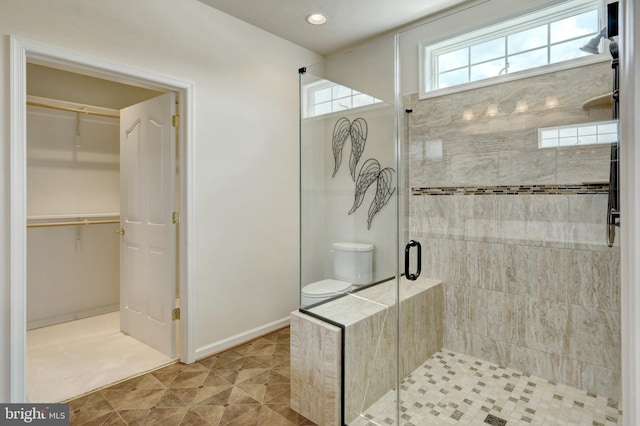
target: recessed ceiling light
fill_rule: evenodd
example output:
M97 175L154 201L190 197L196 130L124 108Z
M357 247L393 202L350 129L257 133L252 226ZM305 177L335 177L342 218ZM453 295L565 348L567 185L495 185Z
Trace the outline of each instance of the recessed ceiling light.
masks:
M327 17L324 15L320 13L315 13L306 16L306 21L311 24L314 25L321 25L327 22Z

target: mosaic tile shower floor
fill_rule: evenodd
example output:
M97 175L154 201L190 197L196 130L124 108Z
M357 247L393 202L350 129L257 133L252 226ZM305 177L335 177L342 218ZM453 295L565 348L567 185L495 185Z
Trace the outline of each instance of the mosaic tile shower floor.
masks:
M507 426L524 425L556 425L605 426L622 424L622 414L617 402L605 397L543 379L472 357L452 352L445 349L437 353L405 379L402 385L401 426L486 425L485 420L489 414L505 420ZM351 426L395 425L396 421L389 414L394 412L396 392L392 390L365 412L362 417L350 423Z

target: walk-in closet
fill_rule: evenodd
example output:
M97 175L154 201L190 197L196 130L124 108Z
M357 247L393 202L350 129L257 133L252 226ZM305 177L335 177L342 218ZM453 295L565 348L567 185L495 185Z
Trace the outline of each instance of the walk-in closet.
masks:
M120 168L120 109L159 95L154 91L75 73L31 62L27 69L27 310L27 397L30 402L59 402L171 362L172 358L121 332L120 321L121 292L120 257L122 230L120 220L121 189Z

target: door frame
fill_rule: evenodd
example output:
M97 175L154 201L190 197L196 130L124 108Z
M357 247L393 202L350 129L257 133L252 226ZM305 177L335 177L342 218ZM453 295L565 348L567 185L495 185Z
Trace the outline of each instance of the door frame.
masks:
M72 72L79 72L108 80L150 88L170 90L178 93L180 122L179 133L179 207L181 216L178 245L179 283L181 318L179 322L179 345L180 361L188 364L195 361L195 340L194 336L195 312L194 286L195 270L195 209L194 197L195 159L194 148L195 86L193 82L97 57L92 56L20 37L10 35L10 172L10 239L9 243L10 287L10 402L26 402L26 288L27 284L26 269L26 173L27 169L26 160L26 68L28 59Z
M640 419L640 368L637 362L640 352L640 291L637 286L640 281L640 264L638 260L640 249L640 214L637 208L640 203L640 173L637 168L640 163L640 126L637 122L636 118L640 112L640 79L637 74L640 67L640 25L637 24L640 17L640 8L635 1L620 0L620 11L622 16L621 37L622 44L621 55L620 84L622 91L620 98L620 134L621 226L617 231L620 240L621 260L621 288L622 393L623 425L636 425Z

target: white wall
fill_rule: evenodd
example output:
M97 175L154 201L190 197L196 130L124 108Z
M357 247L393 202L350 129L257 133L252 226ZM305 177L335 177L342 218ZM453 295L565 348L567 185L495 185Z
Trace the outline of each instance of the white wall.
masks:
M27 117L27 213L30 223L77 221L82 218L117 220L120 200L119 163L119 119L82 114L78 136L76 113L29 105ZM101 225L28 228L27 234L27 328L31 329L119 309L119 237L113 232L120 226L116 224L99 224ZM58 102L44 100L50 104ZM101 218L93 215L107 216Z
M324 231L325 247L330 248L332 243L338 241L351 241L374 244L374 267L373 280L377 281L396 276L395 237L397 222L395 189L397 177L395 162L395 112L392 105L379 104L369 109L348 111L341 114L333 114L325 119L325 144L324 155L325 173L324 177L325 199L325 216ZM372 158L379 161L381 169L390 168L394 170L391 184L394 194L373 218L370 230L367 226L369 209L374 199L377 184L373 183L367 190L360 205L354 213L347 215L354 203L356 183L358 175L366 161ZM336 176L332 177L334 166L333 152L331 148L333 128L339 117L345 117L352 122L360 117L367 122L368 134L364 150L355 168L356 182L351 177L349 164L352 148L350 138L345 142L342 153L342 161ZM331 272L332 270L332 257L328 257Z
M101 225L38 228L30 228L27 233L27 328L31 329L118 310L120 305L119 290L119 239L113 234L118 225L105 224Z
M395 84L394 80L395 66L395 37L384 37L342 53L333 55L326 60L324 66L324 77L330 80L381 99L390 104L394 104L395 94Z
M320 118L314 119L301 119L301 232L301 281L301 286L327 278L332 277L329 248L325 242L325 213L327 209L326 191L325 187L327 168L325 164L325 150L331 150L330 137L327 147L325 129L325 120Z
M161 96L162 92L93 77L33 63L27 63L27 94L42 97L118 110L154 97Z
M77 130L76 113L40 107L29 106L27 110L27 213L28 217L60 215L118 213L120 209L119 152L119 122L117 118L90 116L82 117L78 137Z
M205 350L208 346L285 317L298 306L298 104L297 68L320 61L320 56L226 15L194 0L181 1L157 0L90 2L79 0L38 1L34 0L0 0L0 58L0 125L1 131L0 167L3 171L0 181L0 272L0 340L3 348L9 348L10 287L8 266L9 216L9 34L16 35L83 53L195 82L196 220L196 257L195 298L197 302L195 327L196 347ZM9 399L9 352L3 349L0 353L0 402Z
M395 236L397 222L395 188L397 176L395 162L395 111L392 105L381 103L366 108L342 111L317 117L302 119L302 197L303 201L302 220L303 245L302 250L302 285L333 277L333 259L331 249L332 243L342 241L374 244L374 261L373 282L393 277L396 273ZM370 230L367 225L368 213L376 191L376 183L372 184L366 192L359 208L349 216L348 212L353 208L356 183L352 178L349 165L352 148L351 138L347 138L342 151L342 160L338 172L333 176L335 164L332 147L333 131L337 121L343 116L351 122L360 117L367 122L368 134L364 150L356 167L356 180L366 160L372 158L378 160L382 169L389 168L394 169L392 185L394 192L392 197L373 218Z

